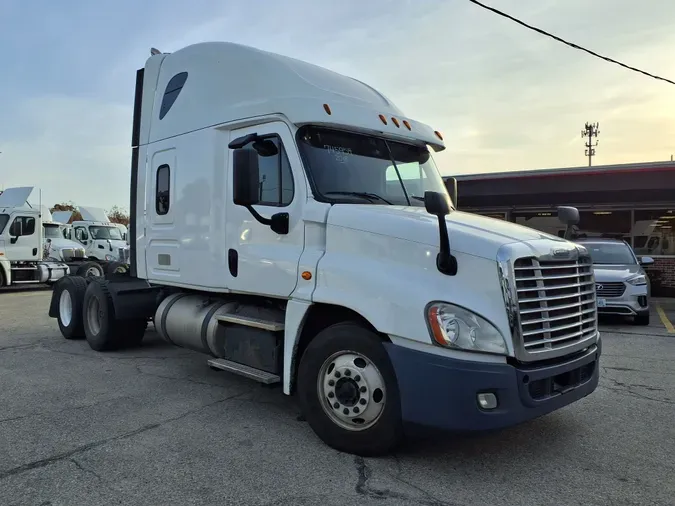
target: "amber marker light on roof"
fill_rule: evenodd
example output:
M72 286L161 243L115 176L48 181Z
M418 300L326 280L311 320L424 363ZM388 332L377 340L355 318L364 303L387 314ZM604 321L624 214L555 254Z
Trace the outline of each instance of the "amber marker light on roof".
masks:
M409 122L407 120L403 120L403 123L405 127L409 130L411 130L411 126Z
M323 104L323 107L325 111L328 115L331 115L332 113L330 106L327 104Z
M400 126L399 121L396 119L398 118L392 117L392 121L397 128L401 127Z
M437 137L438 138L441 140L443 140L443 138L440 132L438 131L434 131L434 133Z
M387 123L386 117L382 114L380 114L379 117L382 122L382 123L386 125Z

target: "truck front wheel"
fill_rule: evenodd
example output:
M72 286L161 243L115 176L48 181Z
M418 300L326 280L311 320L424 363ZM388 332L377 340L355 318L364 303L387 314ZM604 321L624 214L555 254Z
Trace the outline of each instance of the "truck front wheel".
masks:
M99 277L103 277L104 275L103 269L100 264L93 261L87 261L80 265L77 271L77 275L85 278L90 276Z
M301 359L298 372L298 392L303 414L314 431L326 444L337 450L363 456L374 456L389 453L398 446L403 436L399 393L395 372L380 337L359 323L345 322L330 326L322 331L310 342Z

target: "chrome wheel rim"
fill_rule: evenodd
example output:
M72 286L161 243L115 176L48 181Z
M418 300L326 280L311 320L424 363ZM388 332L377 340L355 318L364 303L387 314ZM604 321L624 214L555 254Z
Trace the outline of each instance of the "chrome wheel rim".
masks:
M88 277L93 276L98 277L102 276L101 271L98 267L92 266L86 270L85 276Z
M65 327L69 326L72 320L72 311L73 307L72 300L69 290L62 290L59 300L59 317L62 323Z
M365 356L357 352L351 351L341 351L330 356L323 364L319 372L317 389L321 405L328 416L335 424L349 431L363 431L373 426L380 419L386 404L386 391L384 378L373 362Z
M89 301L87 309L87 322L90 330L93 335L97 335L100 331L101 327L101 320L102 316L98 299L93 296Z

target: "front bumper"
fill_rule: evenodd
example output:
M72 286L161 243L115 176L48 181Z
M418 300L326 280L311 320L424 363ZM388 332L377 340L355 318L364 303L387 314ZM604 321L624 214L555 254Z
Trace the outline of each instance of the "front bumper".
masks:
M544 365L533 366L473 362L434 355L387 343L386 347L396 372L400 391L402 415L404 423L451 431L480 431L497 429L515 425L538 417L568 405L592 393L598 385L601 344L599 339L597 344L569 358ZM494 393L498 401L497 408L487 411L478 406L477 393Z
M648 289L646 285L636 286L625 283L626 287L622 295L618 297L603 297L602 293L598 291L596 295L598 314L609 315L634 316L649 313L648 293Z

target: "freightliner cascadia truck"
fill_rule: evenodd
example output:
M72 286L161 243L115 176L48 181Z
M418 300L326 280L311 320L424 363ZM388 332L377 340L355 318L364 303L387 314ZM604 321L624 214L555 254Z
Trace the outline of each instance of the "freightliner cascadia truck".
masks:
M362 82L298 60L233 43L211 42L192 45L169 54L153 50L143 69L137 71L132 134L130 252L128 267L102 278L67 276L55 286L49 310L66 338L85 338L93 350L104 351L141 343L149 321L167 342L208 355L208 365L267 384L280 383L284 394L297 396L307 422L322 441L339 450L365 456L391 453L410 428L424 427L455 431L480 431L510 426L555 411L592 393L598 384L601 349L591 259L584 247L525 227L456 210L456 184L448 191L430 153L445 149L442 134L402 113L383 93ZM579 218L575 208L563 208L559 216L568 223Z

